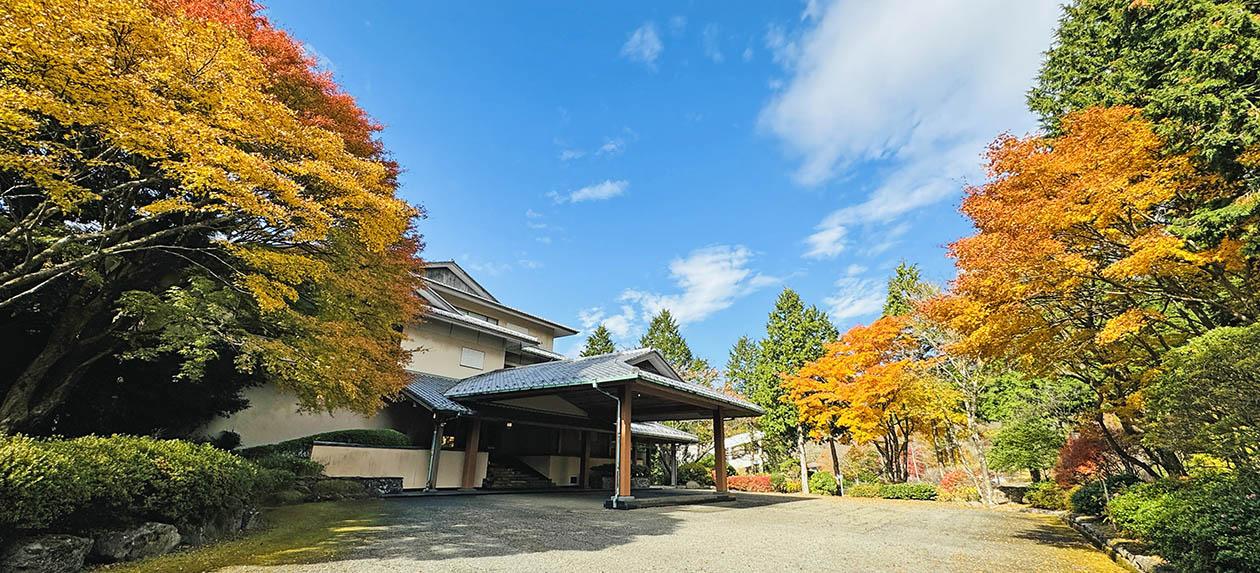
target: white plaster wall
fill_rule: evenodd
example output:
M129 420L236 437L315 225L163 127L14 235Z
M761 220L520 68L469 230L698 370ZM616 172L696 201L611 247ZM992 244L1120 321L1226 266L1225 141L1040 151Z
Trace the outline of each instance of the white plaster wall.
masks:
M333 477L403 477L403 487L408 489L425 487L427 483L430 451L418 449L359 447L316 444L312 449L311 459L325 464L325 475ZM462 479L464 451L440 451L440 457L436 487L441 488L462 488ZM488 462L488 452L478 452L474 483L478 488L485 478Z
M523 456L518 459L536 471L550 479L555 485L562 486L572 485L571 478L577 477L580 471L581 460L579 456ZM593 467L614 462L611 458L603 458L591 457L589 466Z
M403 347L410 350L418 349L412 356L408 369L459 379L504 368L505 345L503 340L467 329L435 321L407 327L404 332L405 336ZM483 368L479 369L459 365L463 347L478 350L485 354Z
M206 435L212 435L225 430L239 433L243 447L269 444L328 431L351 429L385 429L394 427L387 412L381 412L369 417L349 411L339 411L332 413L298 413L295 396L280 391L270 384L246 389L244 393L251 406L227 417L215 418L200 431Z

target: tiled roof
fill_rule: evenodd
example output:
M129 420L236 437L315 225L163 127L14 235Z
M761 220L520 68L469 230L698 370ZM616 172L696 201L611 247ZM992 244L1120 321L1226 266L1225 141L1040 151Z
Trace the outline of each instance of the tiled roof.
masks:
M529 346L523 346L521 349L523 352L555 360L561 360L566 359L564 355L549 351L539 347Z
M632 436L656 438L666 441L677 442L695 443L699 442L699 438L693 434L661 424L657 422L633 422L631 425L631 432Z
M750 411L759 413L764 412L761 408L749 402L726 394L714 389L646 371L628 363L633 360L658 351L650 349L633 350L498 370L466 378L446 391L445 395L450 398L473 397L514 392L619 381L642 380L728 404Z
M540 341L532 335L507 328L481 319L463 314L444 310L434 307L430 307L427 312L433 316L443 317L448 320L486 331L502 335L508 338L538 344Z
M447 398L444 393L460 381L456 379L425 373L412 372L413 381L402 390L404 394L432 411L462 414L468 414L473 413L470 409Z

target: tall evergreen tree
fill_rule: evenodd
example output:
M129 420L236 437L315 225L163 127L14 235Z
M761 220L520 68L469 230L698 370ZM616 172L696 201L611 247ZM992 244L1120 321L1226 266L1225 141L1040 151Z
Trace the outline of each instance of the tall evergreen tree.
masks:
M758 421L759 430L763 433L763 449L772 465L777 465L787 458L792 450L802 451L803 439L796 408L782 399L784 391L781 385L781 375L795 372L807 362L819 358L823 352L825 344L835 339L838 333L824 312L815 306L805 307L799 295L786 287L779 296L767 322L765 338L760 342L754 373L745 386L747 396L767 411Z
M919 299L926 285L922 281L918 265L908 264L903 261L896 267L894 275L889 278L887 285L887 296L883 311L883 316L899 316L911 313L914 309L914 301Z
M758 357L757 343L745 335L740 337L731 349L725 369L725 376L727 387L741 394L746 394L754 376Z
M640 338L639 345L643 347L650 347L658 350L671 365L680 370L689 370L696 366L694 355L679 330L679 326L668 309L663 309L653 317L645 334Z
M585 357L615 352L616 348L612 340L611 335L607 328L602 324L593 330L586 340L583 350L581 351L580 356Z

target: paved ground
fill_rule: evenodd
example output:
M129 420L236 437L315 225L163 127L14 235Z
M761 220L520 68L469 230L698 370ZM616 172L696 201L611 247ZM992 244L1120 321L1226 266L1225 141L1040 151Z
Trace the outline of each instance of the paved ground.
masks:
M711 506L685 506L612 512L599 507L597 497L574 494L518 494L493 496L404 499L369 502L371 517L329 527L350 548L332 561L301 565L233 567L224 571L285 573L455 571L829 571L1107 571L1123 571L1054 517L974 508L941 503L742 494L737 502Z

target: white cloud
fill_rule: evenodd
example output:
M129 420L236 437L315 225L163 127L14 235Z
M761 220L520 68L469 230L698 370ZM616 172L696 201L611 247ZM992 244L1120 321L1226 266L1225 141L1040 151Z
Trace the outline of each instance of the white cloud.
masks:
M553 240L550 236L541 236L534 239L541 244L545 244L547 245L552 244Z
M579 320L585 330L590 330L601 324L607 328L614 338L621 340L629 339L635 332L637 321L635 308L629 305L621 305L619 314L607 315L603 307L596 307L579 312Z
M601 156L605 156L618 155L624 151L626 143L624 139L620 137L614 138L607 138L602 146L600 146L596 152L596 155Z
M610 199L621 195L629 188L629 182L624 180L605 180L605 181L583 187L565 194L553 191L546 194L557 203L574 203L588 201L597 201Z
M669 309L679 323L684 324L700 321L732 305L735 300L778 282L778 278L755 273L748 265L753 256L751 250L741 245L717 245L694 250L685 257L673 260L669 266L671 277L681 292L665 294L628 289L621 296L622 300L636 303L642 308L644 316L651 316L663 309Z
M851 264L846 267L845 274L850 277L860 275L869 269L865 266L857 264Z
M835 282L836 291L833 295L824 299L832 318L835 322L843 324L858 318L869 316L881 311L886 297L884 285L878 281L872 279L847 276L839 279Z
M654 68L655 62L663 50L663 45L660 39L655 23L647 22L632 32L620 51L622 56L632 61L643 63Z
M571 161L582 157L586 154L585 151L578 149L563 149L559 154L559 159L562 161Z
M751 46L746 47L742 54L742 58L744 62L750 62L753 58L754 54L753 50Z
M483 262L474 260L467 256L461 257L461 264L471 269L474 273L492 276L497 276L505 273L511 270L513 266L509 263Z
M879 170L880 179L866 198L827 215L807 240L807 257L833 257L844 250L853 225L884 225L911 211L957 195L965 178L978 176L985 144L1002 132L1027 130L1034 125L1022 96L1035 76L1044 48L1050 44L1059 6L1054 0L1011 2L1004 0L912 0L908 4L836 0L825 6L807 6L801 19L812 27L799 34L773 25L766 34L766 45L791 77L761 112L760 127L780 139L800 163L794 177L804 185L817 185L842 177L861 164Z
M522 268L532 270L542 268L544 264L536 260L525 258L521 258L517 264Z
M525 214L527 218L532 219L542 218L544 215L543 213L536 211L531 208L526 210Z
M724 61L724 56L721 50L720 43L720 27L716 24L710 23L705 26L702 32L702 39L703 49L706 56L716 63L720 63Z

